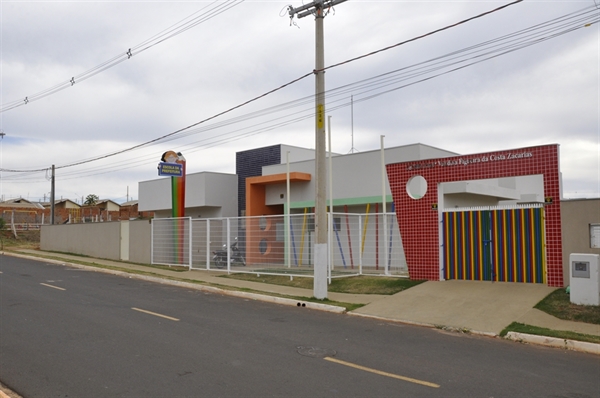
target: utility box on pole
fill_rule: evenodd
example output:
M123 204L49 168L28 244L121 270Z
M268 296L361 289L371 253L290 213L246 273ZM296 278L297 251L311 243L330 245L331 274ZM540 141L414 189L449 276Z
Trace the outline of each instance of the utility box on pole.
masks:
M600 305L600 275L599 271L600 255L596 254L582 254L572 253L570 256L570 301L575 304L584 305Z

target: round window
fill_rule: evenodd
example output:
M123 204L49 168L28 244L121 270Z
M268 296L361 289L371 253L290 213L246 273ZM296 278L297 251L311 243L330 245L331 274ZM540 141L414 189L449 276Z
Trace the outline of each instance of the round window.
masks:
M408 181L406 185L406 190L408 195L413 199L417 200L422 198L426 194L427 190L427 182L425 178L420 175L412 176Z

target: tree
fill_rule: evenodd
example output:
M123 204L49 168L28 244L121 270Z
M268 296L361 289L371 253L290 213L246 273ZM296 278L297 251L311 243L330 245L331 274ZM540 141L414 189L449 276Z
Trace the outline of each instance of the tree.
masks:
M85 200L83 204L87 206L94 206L99 201L99 197L97 195L93 194L88 194L90 195L87 195Z

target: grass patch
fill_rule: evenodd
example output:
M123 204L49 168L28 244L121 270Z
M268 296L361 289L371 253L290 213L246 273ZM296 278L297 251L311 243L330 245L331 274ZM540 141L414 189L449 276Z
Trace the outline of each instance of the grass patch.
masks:
M567 331L560 331L534 326L524 324L516 322L514 322L501 331L500 336L504 337L510 331L535 335L559 338L563 339L587 342L600 344L600 336L590 335Z
M560 319L600 325L600 306L582 305L574 304L570 302L570 297L563 288L559 288L550 294L538 303L535 307L536 308Z
M24 231L26 232L19 231L17 240L12 234L12 232L4 230L6 231L0 231L0 250L15 249L39 249L40 245L39 240L39 231Z
M399 278L364 276L356 276L356 277L334 278L328 288L329 292L356 294L370 294L391 295L397 293L424 282ZM220 277L242 280L272 284L309 289L313 289L313 278L301 277L294 277L292 280L289 276L271 275L260 275L241 273L243 274L236 274L224 275Z

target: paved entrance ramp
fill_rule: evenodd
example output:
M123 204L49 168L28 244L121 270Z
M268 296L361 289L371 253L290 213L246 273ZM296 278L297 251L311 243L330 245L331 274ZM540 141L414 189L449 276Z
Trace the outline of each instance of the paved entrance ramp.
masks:
M542 284L535 284L450 280L448 281L429 281L404 291L369 304L354 311L354 313L376 316L403 321L459 328L464 328L474 331L497 334L508 325L520 318L529 311L542 299L556 289Z

